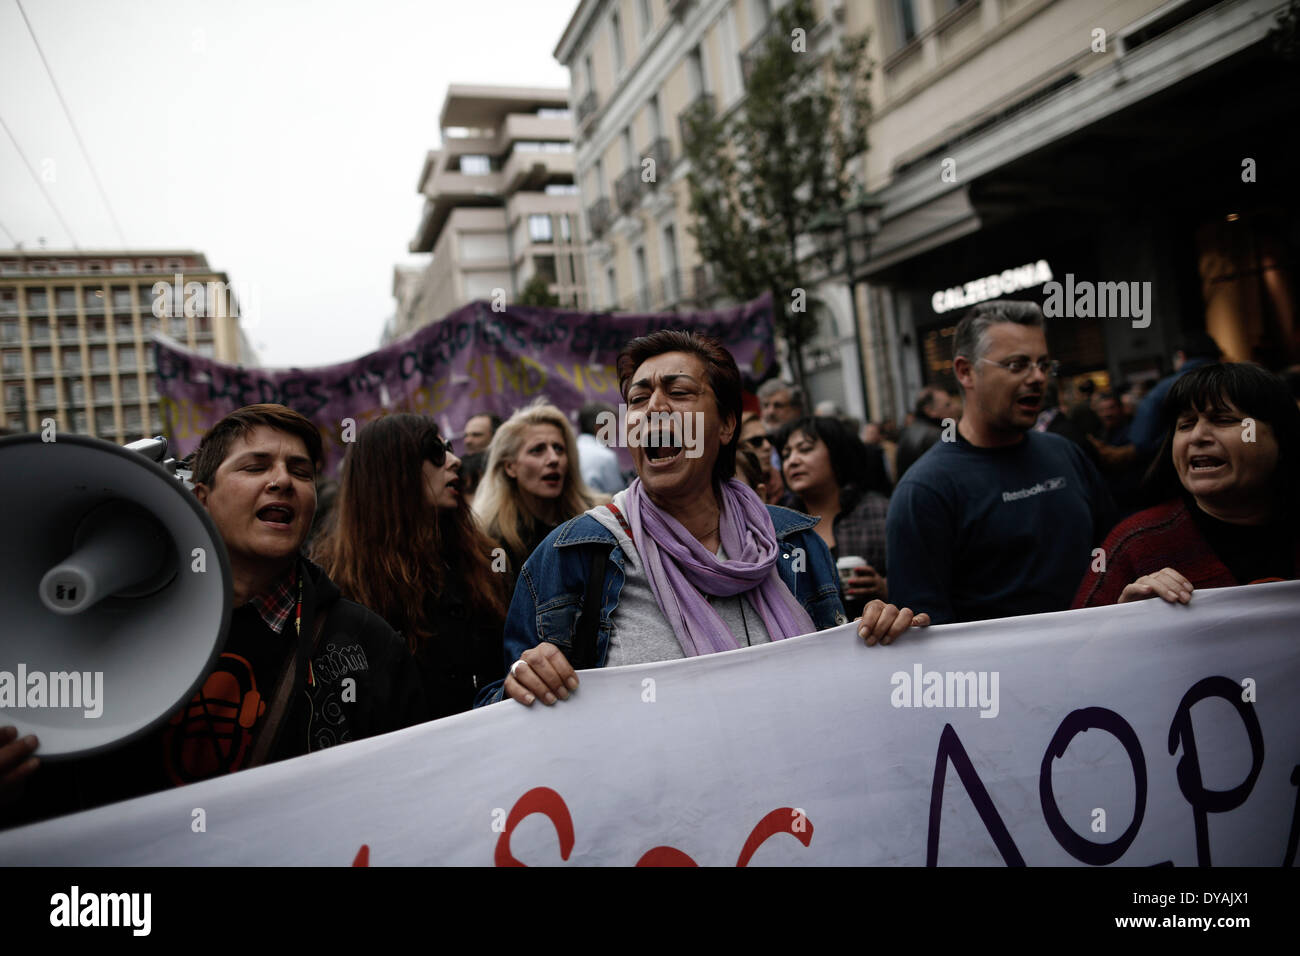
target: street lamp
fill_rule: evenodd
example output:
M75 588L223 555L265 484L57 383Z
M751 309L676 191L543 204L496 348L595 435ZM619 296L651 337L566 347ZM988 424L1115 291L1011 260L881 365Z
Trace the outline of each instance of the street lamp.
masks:
M866 380L866 366L860 338L859 310L856 297L857 267L853 253L854 243L863 242L866 250L863 263L870 258L870 244L880 229L882 204L867 195L859 185L848 203L843 206L833 205L818 213L809 224L819 256L825 266L828 280L836 274L835 264L841 246L844 254L844 273L850 297L854 344L860 365L859 375L864 422L870 421L870 416Z

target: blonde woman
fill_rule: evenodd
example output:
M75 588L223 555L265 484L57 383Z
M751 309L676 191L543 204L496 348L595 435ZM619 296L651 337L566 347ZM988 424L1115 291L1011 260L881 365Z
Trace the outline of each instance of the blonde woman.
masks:
M521 566L541 542L558 525L609 499L588 489L580 474L574 433L565 415L557 408L540 399L518 411L497 430L491 442L485 474L475 497L474 510L487 533L507 554L510 577L507 584L507 603L512 595Z

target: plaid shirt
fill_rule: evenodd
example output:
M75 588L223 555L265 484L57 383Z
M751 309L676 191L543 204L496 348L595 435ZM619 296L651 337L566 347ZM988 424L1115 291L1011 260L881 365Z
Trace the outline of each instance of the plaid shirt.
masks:
M280 580L270 591L247 602L253 606L261 618L274 633L281 634L297 606L296 569L283 576Z
M849 507L838 514L833 523L833 532L836 543L835 557L856 556L864 558L878 574L886 575L886 518L890 499L878 492L870 491L858 496L850 492L845 502Z

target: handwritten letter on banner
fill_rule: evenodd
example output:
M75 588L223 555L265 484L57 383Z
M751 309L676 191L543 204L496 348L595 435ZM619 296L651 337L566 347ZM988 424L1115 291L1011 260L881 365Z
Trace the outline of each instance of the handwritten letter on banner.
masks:
M887 647L866 648L848 627L775 644L683 661L583 673L579 694L553 708L506 703L332 750L0 835L0 862L24 864L605 864L965 864L1278 865L1295 858L1300 751L1300 582L1198 592L1187 608L1159 601L936 628ZM190 832L195 807L206 810L206 833Z
M249 403L281 403L303 413L321 429L328 473L335 471L345 449L343 420L351 418L356 429L389 410L433 415L445 435L456 437L472 413L494 412L504 417L541 395L568 412L590 399L619 403L616 355L631 339L660 329L687 329L716 337L731 353L752 385L763 378L774 361L771 295L742 306L707 312L649 315L589 313L516 306L494 312L486 302L474 302L370 354L347 363L308 369L248 369L208 359L160 338L153 342L164 431L180 458L193 450L204 433L224 415Z

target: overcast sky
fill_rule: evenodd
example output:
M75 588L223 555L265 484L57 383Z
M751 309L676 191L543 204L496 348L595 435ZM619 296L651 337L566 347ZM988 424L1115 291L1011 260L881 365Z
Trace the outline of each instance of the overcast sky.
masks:
M449 83L567 87L568 75L551 54L579 0L22 0L26 11L131 248L194 248L256 299L260 318L244 324L265 365L316 365L349 359L376 348L383 322L393 311L392 266L421 259L406 252L423 206L415 187L426 151L439 145L438 114ZM18 241L34 250L43 236L49 248L106 249L121 245L14 0L0 0L0 113L69 227L62 227L7 135L0 131L0 228L0 249Z

